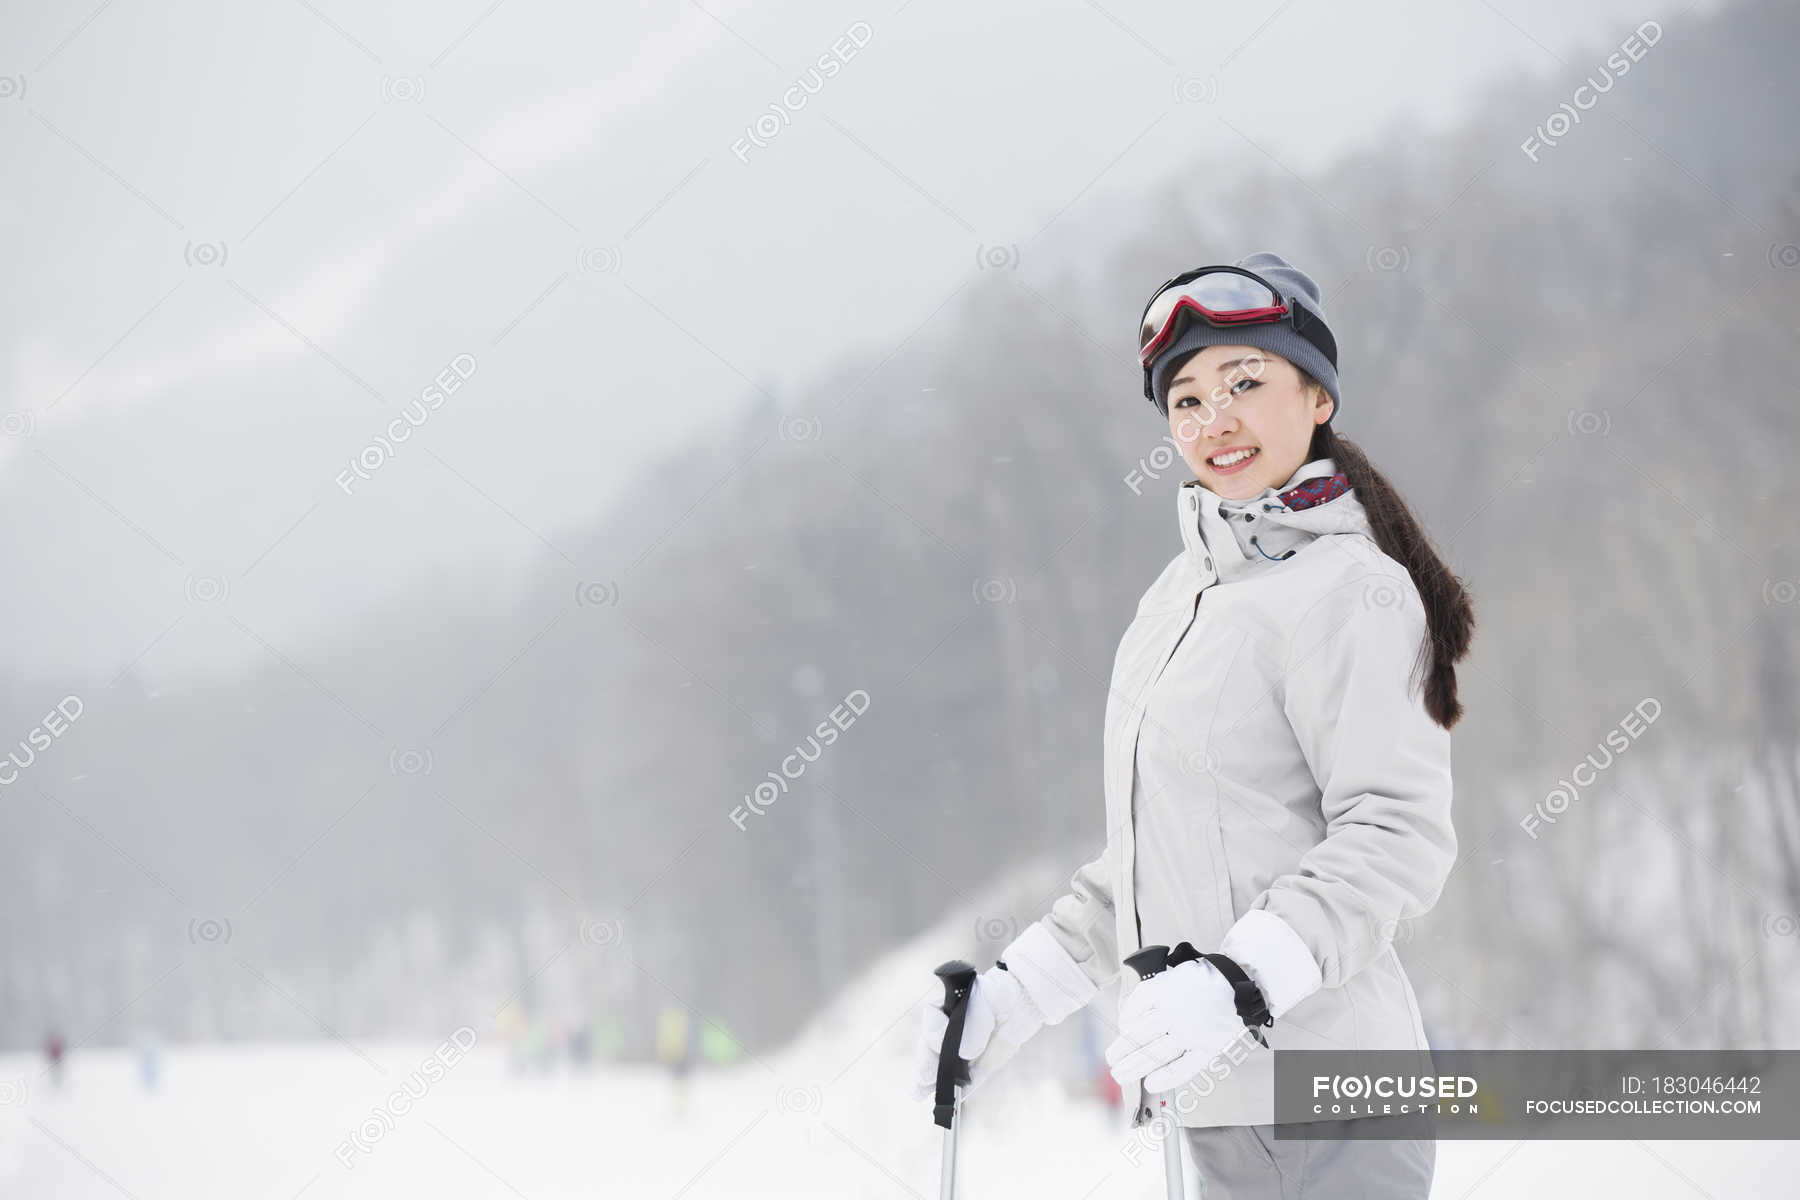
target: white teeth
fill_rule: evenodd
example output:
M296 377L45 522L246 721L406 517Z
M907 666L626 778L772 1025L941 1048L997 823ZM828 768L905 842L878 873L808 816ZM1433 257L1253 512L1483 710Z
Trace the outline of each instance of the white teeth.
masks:
M1255 449L1237 451L1221 457L1207 460L1214 466L1220 468L1229 467L1245 460L1257 452Z

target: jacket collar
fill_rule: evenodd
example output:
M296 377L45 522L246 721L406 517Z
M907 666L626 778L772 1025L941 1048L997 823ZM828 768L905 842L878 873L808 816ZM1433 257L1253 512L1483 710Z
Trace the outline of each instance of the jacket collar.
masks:
M1367 516L1354 491L1333 480L1339 474L1334 460L1328 457L1309 461L1283 483L1244 500L1227 500L1193 479L1177 488L1177 511L1182 539L1192 566L1206 579L1226 579L1269 567L1318 536L1339 533L1360 533L1373 539Z

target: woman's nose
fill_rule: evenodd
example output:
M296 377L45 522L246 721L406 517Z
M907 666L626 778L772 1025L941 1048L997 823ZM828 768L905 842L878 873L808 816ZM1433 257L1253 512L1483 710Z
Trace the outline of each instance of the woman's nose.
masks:
M1228 413L1220 410L1204 411L1205 405L1189 411L1185 417L1188 440L1223 440L1235 434L1239 428L1235 418Z

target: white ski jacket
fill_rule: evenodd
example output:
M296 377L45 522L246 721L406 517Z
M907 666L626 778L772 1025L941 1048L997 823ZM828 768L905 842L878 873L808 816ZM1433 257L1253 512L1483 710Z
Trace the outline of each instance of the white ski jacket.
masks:
M1418 654L1427 628L1422 604L1406 568L1378 550L1354 490L1309 507L1291 508L1279 497L1302 480L1335 474L1335 462L1320 458L1250 501L1227 501L1194 480L1179 487L1176 501L1183 547L1144 595L1117 651L1106 711L1103 754L1107 843L1040 922L1097 990L1118 979L1122 997L1139 982L1121 958L1146 944L1190 942L1202 952L1220 950L1238 961L1263 990L1275 1020L1266 1050L1249 1041L1169 1097L1177 1121L1186 1127L1272 1123L1273 1048L1427 1049L1419 1006L1392 944L1402 924L1433 907L1455 859L1450 734L1424 712ZM1139 1082L1126 1090L1136 1127L1152 1118L1151 1098Z

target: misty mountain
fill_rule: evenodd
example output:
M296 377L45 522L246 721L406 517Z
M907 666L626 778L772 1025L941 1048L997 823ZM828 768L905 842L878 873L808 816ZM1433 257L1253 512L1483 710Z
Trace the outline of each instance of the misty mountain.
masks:
M1597 44L1552 86L1522 78L1491 90L1477 119L1446 135L1398 126L1376 146L1302 177L1248 144L1234 161L1173 162L1164 187L1116 210L1079 259L987 264L904 342L843 363L795 394L764 398L643 472L614 509L587 527L534 532L543 549L523 566L471 564L367 601L357 619L267 650L253 670L162 676L146 658L91 678L7 674L1 716L21 741L69 694L84 713L5 789L0 1045L33 1046L52 1022L104 1043L150 1027L176 1039L412 1032L516 999L534 1017L602 1026L621 1055L648 1055L659 1008L692 1005L753 1051L793 1032L815 999L1008 869L1055 852L1073 869L1101 843L1100 730L1112 653L1142 591L1179 547L1171 509L1180 463L1136 484L1167 430L1141 393L1130 328L1150 288L1184 267L1272 247L1320 279L1342 354L1343 414L1334 422L1397 484L1475 596L1478 636L1460 675L1467 714L1455 732L1457 829L1468 857L1405 954L1433 1022L1471 1039L1523 1036L1493 1014L1526 1012L1542 1046L1628 1029L1702 964L1742 962L1759 917L1800 907L1791 689L1797 652L1793 381L1800 362L1800 149L1788 128L1800 91L1789 64L1800 12L1770 0L1669 27L1560 144L1530 158L1520 145L1617 46ZM1517 822L1647 696L1663 712L1643 743L1557 828L1531 839ZM1788 1029L1766 984L1701 1012L1679 1035L1691 1045ZM857 691L869 704L763 812L732 816ZM971 928L969 955L988 957L1055 897ZM242 622L229 605L201 602L155 636L179 641L196 622ZM1694 898L1691 918L1673 921L1644 891L1652 881ZM1566 993L1539 994L1548 956ZM837 297L820 297L819 323L842 320ZM1571 961L1568 938L1611 949Z

